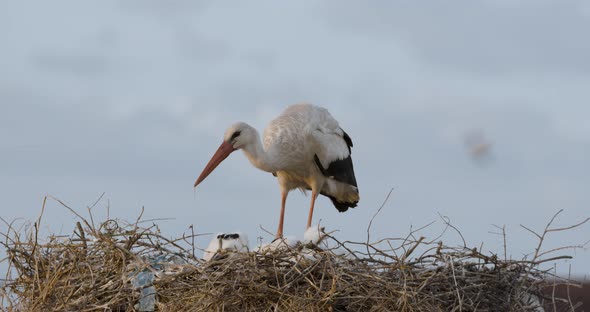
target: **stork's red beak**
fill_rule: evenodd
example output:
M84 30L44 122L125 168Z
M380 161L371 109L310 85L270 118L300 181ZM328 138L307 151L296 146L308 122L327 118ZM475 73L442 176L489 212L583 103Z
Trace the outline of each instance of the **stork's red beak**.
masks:
M205 167L200 175L195 182L194 187L197 187L215 168L235 150L232 144L224 141L219 147L208 163Z

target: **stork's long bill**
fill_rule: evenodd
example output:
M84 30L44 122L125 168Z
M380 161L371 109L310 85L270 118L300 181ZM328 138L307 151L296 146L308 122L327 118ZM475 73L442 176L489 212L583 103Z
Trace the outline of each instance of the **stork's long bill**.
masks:
M195 182L194 187L197 187L216 167L234 151L236 150L231 143L225 141L221 143L221 144L217 150L203 170Z

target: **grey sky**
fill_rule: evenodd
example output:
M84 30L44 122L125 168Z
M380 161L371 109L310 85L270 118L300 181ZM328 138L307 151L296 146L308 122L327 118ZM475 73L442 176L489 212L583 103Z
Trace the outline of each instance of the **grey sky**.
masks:
M144 205L146 218L176 218L160 225L172 236L194 223L198 232L244 230L253 239L262 234L259 224L274 232L279 212L278 186L272 177L251 167L242 154L231 155L193 194L192 183L219 143L226 127L239 119L261 129L288 104L307 101L327 107L355 141L353 157L361 194L360 207L344 214L338 214L327 199L320 200L316 218L348 240L363 240L366 226L390 188L396 189L373 228L375 237L407 235L410 225L421 226L445 214L461 229L471 246L482 243L497 252L502 240L491 233L494 224L507 226L512 257L519 258L534 247L534 238L519 227L520 223L539 229L559 209L566 209L557 223L567 225L590 216L590 124L587 120L590 113L590 43L586 38L590 23L590 5L583 1L464 1L424 4L397 2L318 1L235 3L207 1L100 1L84 3L73 1L4 2L0 4L0 177L1 215L8 219L37 217L43 195L52 194L82 210L104 191L110 202L112 216L134 219ZM484 167L472 162L464 148L464 135L480 128L493 143L493 160ZM302 236L309 199L293 191L287 204L286 234ZM53 202L46 212L47 228L69 232L72 216ZM549 246L577 244L590 240L590 225L549 239ZM572 265L577 274L589 274L590 250L579 250ZM458 238L449 235L446 239L452 243ZM425 233L435 233L441 224Z

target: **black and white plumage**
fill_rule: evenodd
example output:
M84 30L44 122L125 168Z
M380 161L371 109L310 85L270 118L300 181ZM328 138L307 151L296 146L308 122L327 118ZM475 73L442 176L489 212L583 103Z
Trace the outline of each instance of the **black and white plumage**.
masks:
M241 122L232 125L225 133L223 142L195 182L195 187L199 184L233 151L241 149L256 168L272 173L277 177L281 192L281 214L276 237L282 237L284 212L287 195L292 189L311 190L312 196L307 226L311 226L315 200L320 194L330 198L338 211L343 212L352 207L356 207L359 200L359 194L351 157L352 140L325 108L307 104L296 104L290 106L267 126L262 139L256 130L248 124Z
M238 252L248 252L249 246L248 237L243 233L236 232L238 233L218 233L210 242L208 246L205 250L202 258L206 261L214 260L222 255L224 251L228 250Z

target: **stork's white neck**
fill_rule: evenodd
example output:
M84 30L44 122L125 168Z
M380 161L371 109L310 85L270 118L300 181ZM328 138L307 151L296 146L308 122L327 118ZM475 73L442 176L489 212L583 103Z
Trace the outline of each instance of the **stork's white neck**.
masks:
M277 167L273 160L273 157L264 149L258 131L255 134L255 139L250 143L243 146L242 149L244 153L251 163L256 167L264 171L271 172L277 171Z

